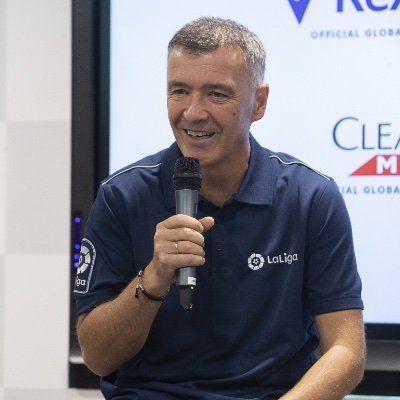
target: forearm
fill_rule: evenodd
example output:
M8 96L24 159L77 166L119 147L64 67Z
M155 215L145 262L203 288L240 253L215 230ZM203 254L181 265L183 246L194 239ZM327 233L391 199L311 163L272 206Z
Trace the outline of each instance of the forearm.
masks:
M364 369L364 357L352 352L346 348L339 345L333 347L317 361L314 365L294 387L294 388L281 398L281 400L342 400L344 396L352 391L362 378Z
M347 394L351 392L363 377L366 351L364 329L361 310L348 310L319 315L316 319L317 327L320 333L321 357L294 387L280 399L285 400L341 400Z
M99 306L78 320L77 333L85 364L95 373L102 376L110 374L119 366L133 357L138 353L146 341L149 331L162 302L150 300L139 293L139 298L135 297L137 278L135 278L116 299ZM146 273L145 282L147 291L156 295L166 292L164 287L154 285L149 269Z

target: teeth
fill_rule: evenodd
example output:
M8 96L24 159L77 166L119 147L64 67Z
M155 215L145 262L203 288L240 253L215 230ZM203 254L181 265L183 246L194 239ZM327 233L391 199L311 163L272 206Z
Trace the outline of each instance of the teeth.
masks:
M195 131L187 130L187 134L192 137L196 137L198 138L205 137L209 137L214 135L214 132L199 132Z

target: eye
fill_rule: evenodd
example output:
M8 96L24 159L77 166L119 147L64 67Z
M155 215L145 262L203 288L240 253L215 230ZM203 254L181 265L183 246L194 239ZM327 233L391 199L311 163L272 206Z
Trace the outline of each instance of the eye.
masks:
M227 95L219 91L211 91L210 93L209 91L209 96L213 99L219 101L227 99L228 97Z
M220 97L226 97L226 95L220 92L216 91L212 91L211 93L210 91L210 96L219 98Z
M177 88L169 90L169 95L172 96L181 96L186 94L189 92L186 89L182 88Z

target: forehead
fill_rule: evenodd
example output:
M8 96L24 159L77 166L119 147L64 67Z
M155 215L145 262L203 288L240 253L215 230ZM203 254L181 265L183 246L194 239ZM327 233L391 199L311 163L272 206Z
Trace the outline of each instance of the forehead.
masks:
M205 56L216 56L220 55L224 57L236 57L244 61L243 51L239 46L233 45L224 45L212 50L208 51L195 51L197 50L192 51L186 48L178 46L174 47L170 50L168 54L168 58L181 55L195 58Z
M223 46L213 51L199 54L194 54L182 48L176 48L171 50L168 56L168 62L167 67L169 76L172 74L187 71L199 72L202 70L207 70L210 72L221 72L219 73L235 72L242 74L248 71L242 51L238 46Z

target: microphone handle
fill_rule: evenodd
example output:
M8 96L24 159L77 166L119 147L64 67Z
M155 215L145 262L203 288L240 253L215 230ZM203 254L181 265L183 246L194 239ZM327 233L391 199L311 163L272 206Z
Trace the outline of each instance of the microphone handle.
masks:
M196 267L183 267L178 270L177 283L180 293L180 303L183 308L190 309L193 307L193 292L196 285ZM176 207L176 213L196 217L199 191L190 189L181 189L175 191Z

